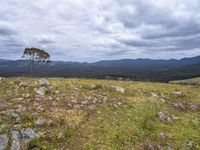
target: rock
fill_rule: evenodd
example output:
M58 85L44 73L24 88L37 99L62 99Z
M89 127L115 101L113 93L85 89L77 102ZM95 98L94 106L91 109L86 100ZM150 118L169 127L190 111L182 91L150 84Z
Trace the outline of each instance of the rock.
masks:
M163 112L159 112L157 115L158 119L167 123L171 123L172 121L172 120L167 114Z
M91 86L90 84L90 89L93 90L97 89L97 85L93 84Z
M118 116L118 113L117 112L113 112L113 115Z
M57 94L60 94L60 91L57 90L53 93Z
M40 86L49 86L50 84L48 80L44 78L40 79L39 78L38 82Z
M0 137L0 150L6 150L7 148L8 143L8 139L7 134L1 134Z
M36 126L42 126L46 124L46 120L42 118L38 118L38 119L35 123Z
M102 87L102 85L100 84L92 84L91 86L90 84L90 89L93 90L101 89Z
M173 95L177 97L182 96L182 92L180 91L175 91L174 90Z
M11 112L10 116L11 114L11 119L15 121L15 123L20 123L22 120L21 116L20 116L17 114L13 112Z
M53 97L51 96L49 96L45 98L46 100L51 101L53 100Z
M11 100L13 101L21 101L25 99L21 97L19 98L15 98Z
M172 139L172 138L171 134L167 133L162 133L164 132L160 133L160 136L164 139Z
M154 150L154 146L150 143L151 142L147 140L145 143L145 150Z
M189 104L189 108L193 111L195 111L199 110L199 107L198 106L193 104Z
M85 105L89 102L87 100L85 101L81 101L81 104Z
M167 146L166 150L171 150L171 147Z
M110 87L111 89L121 93L125 93L126 91L126 89L122 87L118 86L111 85Z
M25 82L21 82L20 84L19 82L19 87L29 87L30 86L29 83Z
M72 108L73 106L70 102L69 104L68 102L67 107Z
M190 148L191 150L195 149L194 148L192 141L188 141L187 144L188 148Z
M120 106L122 105L122 102L118 102L117 105Z
M161 98L161 100L160 98L161 102L163 102L164 104L165 100L166 99Z
M185 108L181 102L175 102L177 103L173 103L173 106L177 109L184 110L184 108Z
M39 89L35 88L34 90L36 93L37 94L43 96L49 91L49 89L45 87L40 87Z
M77 104L75 106L74 104L74 109L80 109L81 107L81 105Z
M30 142L32 140L30 139L36 138L41 136L36 132L36 131L31 128L26 128L28 129L23 129L21 130L22 140L23 144L26 144Z
M30 98L32 96L28 93L27 93L22 96L25 98Z
M153 97L159 97L157 94L152 92L151 95Z
M1 103L0 106L0 110L6 110L8 107L8 105Z
M47 125L52 126L54 125L54 122L52 120L48 120Z
M58 103L55 101L53 101L52 105L54 106L58 106Z
M40 105L35 108L35 109L40 111L44 111L44 108Z
M25 106L19 105L17 110L16 111L20 113L25 112L27 110Z
M72 100L70 101L74 104L78 103L78 101L76 100Z
M12 131L12 142L10 150L21 150L21 145L20 147L21 143L20 145L21 134L17 131Z

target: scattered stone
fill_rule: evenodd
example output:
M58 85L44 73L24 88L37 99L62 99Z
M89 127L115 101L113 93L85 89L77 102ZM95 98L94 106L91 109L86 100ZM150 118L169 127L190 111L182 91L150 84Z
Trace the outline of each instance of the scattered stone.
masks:
M169 146L167 146L166 150L171 150L171 147Z
M39 114L36 112L31 113L32 116L37 116Z
M182 96L182 92L180 91L175 91L174 90L173 95L177 97Z
M21 97L19 98L12 99L12 101L21 101L25 99Z
M112 105L116 108L118 108L123 104L120 102L116 102L118 103Z
M55 101L53 101L52 105L54 106L58 106L58 103Z
M0 103L0 110L6 110L8 107L8 105L2 103L1 105Z
M39 78L38 82L40 86L49 86L50 84L48 80L44 78L40 79Z
M120 106L122 105L122 102L118 102L117 105Z
M18 130L21 129L22 125L20 124L15 124L13 127L14 130Z
M37 137L41 137L40 136L36 131L31 128L26 128L28 129L23 129L21 130L22 140L24 144L26 144L30 142L31 140L32 139Z
M93 100L92 103L95 104L98 102L95 100Z
M87 100L85 101L81 101L81 104L85 105L89 102Z
M187 144L188 148L190 148L191 150L195 149L194 148L192 141L188 141Z
M185 109L184 105L180 102L175 102L177 103L173 103L173 106L177 109L184 110Z
M17 131L12 131L12 144L10 150L21 150L21 147L20 144L21 146L20 142L21 136L19 132Z
M79 102L76 100L71 100L71 102L75 104Z
M7 134L1 134L0 137L0 150L6 150L8 143L8 139Z
M54 125L54 122L52 120L48 120L47 123L48 126L50 126Z
M157 94L152 92L151 95L153 97L159 97Z
M39 95L43 96L49 91L48 88L44 87L40 87L39 89L35 88L34 91Z
M14 122L15 120L15 123L20 123L22 120L21 116L20 116L17 114L13 112L10 112L11 118Z
M25 98L30 98L32 96L28 93L27 93L22 96Z
M38 119L35 123L36 126L41 126L45 125L46 121L46 120L42 118L38 118Z
M172 138L171 134L167 133L162 133L164 132L160 133L160 136L165 139L167 138L168 139L172 139Z
M29 87L30 86L29 83L25 82L21 82L20 84L19 82L19 87Z
M148 139L145 143L145 149L148 150L154 150L154 146L151 144L149 140Z
M160 98L161 102L163 102L164 104L165 100L166 99L161 98L161 100Z
M118 113L117 112L113 112L113 115L118 116Z
M88 106L88 109L91 110L95 110L96 108L96 106L95 105L92 105Z
M73 106L70 102L69 104L68 102L67 107L72 108Z
M90 89L93 90L97 89L97 85L93 84L91 86L90 84Z
M35 108L35 109L40 111L44 111L44 108L40 105Z
M110 87L111 89L121 93L125 93L126 91L126 89L122 87L118 86L111 85Z
M81 105L77 105L79 104L75 105L74 104L74 109L80 109L81 107Z
M103 103L106 103L108 99L109 98L105 97L103 99Z
M53 93L57 94L60 94L60 91L57 90Z
M33 105L35 107L39 106L40 104L35 102Z
M158 119L167 123L171 123L172 121L172 120L167 114L163 112L159 112L157 115Z
M53 100L53 97L51 96L49 96L45 98L46 100L51 101Z
M17 110L16 111L20 113L25 112L27 109L25 106L19 105Z
M189 108L193 111L195 111L199 110L199 107L198 106L193 104L189 104Z

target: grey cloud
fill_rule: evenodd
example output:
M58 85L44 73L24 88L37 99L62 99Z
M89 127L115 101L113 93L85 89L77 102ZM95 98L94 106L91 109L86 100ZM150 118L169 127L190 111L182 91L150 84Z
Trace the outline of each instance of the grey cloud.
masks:
M156 57L173 58L177 58L176 53L183 53L182 57L192 56L191 54L198 55L200 36L200 19L199 12L200 2L188 0L109 0L105 1L99 0L78 0L74 1L58 0L57 1L51 0L27 1L25 0L16 1L10 0L2 0L0 7L0 52L7 51L7 54L1 58L18 58L19 54L26 47L40 47L45 49L52 54L54 59L60 59L72 61L87 61L99 59L113 59L122 57L125 58L147 57L152 58Z
M42 39L38 41L40 42L38 43L43 44L52 44L56 42L50 39Z
M5 36L16 35L17 33L17 32L5 26L1 26L0 24L0 36Z

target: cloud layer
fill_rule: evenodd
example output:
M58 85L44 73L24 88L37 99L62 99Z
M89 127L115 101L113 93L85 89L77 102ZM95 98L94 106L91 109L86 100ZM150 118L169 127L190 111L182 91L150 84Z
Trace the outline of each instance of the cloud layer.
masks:
M45 49L51 54L53 59L57 60L72 61L95 61L103 59L138 58L177 58L188 57L200 54L200 0L110 0L37 0L33 1L21 0L2 0L0 7L0 50L1 54L0 58L11 59L19 59L25 47L37 47Z

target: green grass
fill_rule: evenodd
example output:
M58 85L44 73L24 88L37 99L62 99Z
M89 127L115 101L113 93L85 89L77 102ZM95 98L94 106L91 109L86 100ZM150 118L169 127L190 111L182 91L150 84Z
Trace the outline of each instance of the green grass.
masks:
M172 81L169 83L183 84L189 84L196 85L200 85L200 77L196 77L196 78L187 79L183 80Z
M30 86L38 79L24 79L8 78L0 85L0 102L8 105L10 109L15 109L20 105L26 106L27 110L25 113L18 113L23 117L23 121L21 122L22 128L26 128L30 127L38 130L43 135L41 138L33 139L29 144L29 148L52 149L77 149L94 150L98 149L107 150L133 150L141 150L145 149L147 140L155 147L159 145L165 150L169 145L172 149L188 149L187 142L192 141L194 149L200 149L200 111L186 111L178 110L172 106L172 103L179 101L185 104L191 103L196 105L200 105L200 87L195 87L182 85L145 82L131 82L99 80L67 79L49 79L52 87L52 91L59 90L60 94L47 93L53 97L53 101L43 100L39 101L35 99L35 94L32 87L21 89L14 86L23 81L28 81ZM15 124L9 117L6 117L6 110L1 110L0 113L6 118L0 127L0 132L5 133L6 131L5 126L9 126L11 131ZM173 117L172 123L166 123L161 121L156 118L156 114L161 111ZM49 125L39 126L39 127L34 124L38 117L53 120L54 124L50 126ZM75 101L79 104L87 100L87 104L80 108L73 108L66 106ZM120 86L127 89L125 93L120 93L109 88L110 85ZM34 103L38 103L45 110L41 111L34 108ZM181 91L183 96L177 97L173 95L173 91ZM28 93L32 96L29 98L25 98L21 95ZM161 136L163 133L170 135L170 138ZM20 97L24 100L16 101L12 100ZM95 89L90 88L93 84L97 85ZM151 96L153 91L158 97ZM36 116L32 117L35 112L39 113ZM52 104L56 101L57 105Z

